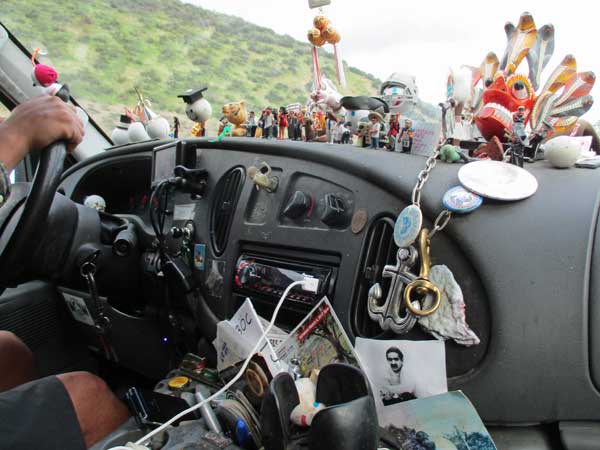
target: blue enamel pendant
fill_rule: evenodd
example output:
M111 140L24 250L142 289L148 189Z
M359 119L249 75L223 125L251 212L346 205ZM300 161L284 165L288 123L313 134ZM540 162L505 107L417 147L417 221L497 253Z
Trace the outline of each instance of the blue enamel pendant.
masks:
M397 246L401 248L410 246L416 239L422 226L422 214L420 208L416 205L410 205L403 209L397 218L394 229L394 240Z

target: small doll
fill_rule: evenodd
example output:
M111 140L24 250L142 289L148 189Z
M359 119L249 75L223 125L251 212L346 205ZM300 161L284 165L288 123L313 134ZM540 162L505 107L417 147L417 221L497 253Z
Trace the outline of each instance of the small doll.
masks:
M279 122L278 139L281 140L285 139L285 133L288 126L287 113L286 108L282 106L279 110Z

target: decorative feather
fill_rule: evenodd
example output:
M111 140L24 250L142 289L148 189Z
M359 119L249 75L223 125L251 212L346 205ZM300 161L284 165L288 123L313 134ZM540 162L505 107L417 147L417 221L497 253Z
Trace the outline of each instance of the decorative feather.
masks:
M591 95L585 95L585 96L574 99L567 103L565 103L560 106L555 106L550 113L551 116L556 117L560 117L575 116L579 117L586 113L590 109L593 104L593 99Z
M505 33L507 37L507 44L501 61L499 66L499 70L504 70L506 66L507 62L508 56L512 49L512 37L516 29L515 25L511 22L506 22L504 27Z
M577 66L575 57L569 53L564 58L560 65L553 71L543 87L540 95L546 92L556 93L577 71Z
M481 63L480 68L481 79L483 80L484 86L488 80L491 82L493 81L495 73L497 72L499 66L499 62L498 58L494 52L489 52Z
M562 94L556 103L556 107L570 100L578 98L583 96L589 94L595 82L595 74L591 71L586 72L582 72L572 75L566 83Z
M532 110L531 117L531 126L533 130L540 131L543 127L543 122L546 118L550 117L550 111L553 109L558 98L558 94L547 91L541 94L537 99Z
M578 118L577 116L571 116L567 117L559 118L554 117L549 119L548 122L552 125L553 131L552 133L549 133L548 138L552 135L568 134L573 128L576 125Z
M527 58L529 69L529 77L535 90L537 90L540 84L541 76L543 70L547 65L553 54L554 50L554 28L552 24L546 24L538 30L536 41L527 54Z
M512 36L511 45L511 50L507 58L507 63L505 71L507 75L513 74L536 40L537 34L535 23L531 14L526 12L521 15L517 28Z

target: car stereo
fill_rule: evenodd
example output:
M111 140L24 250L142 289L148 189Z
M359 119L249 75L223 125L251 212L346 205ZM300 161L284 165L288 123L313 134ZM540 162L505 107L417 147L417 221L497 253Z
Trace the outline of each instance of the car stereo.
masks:
M249 295L256 296L275 305L290 283L303 280L305 276L310 276L319 280L319 287L316 293L305 292L299 287L292 289L286 299L300 306L314 306L325 295L332 296L337 274L337 268L296 261L279 259L248 254L243 254L238 258L234 274L234 285L236 291Z

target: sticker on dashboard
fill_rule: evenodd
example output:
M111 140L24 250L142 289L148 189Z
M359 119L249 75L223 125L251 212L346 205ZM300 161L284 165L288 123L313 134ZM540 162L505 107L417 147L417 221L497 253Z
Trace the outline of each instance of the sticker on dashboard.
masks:
M174 206L173 220L180 220L184 221L189 220L193 220L195 216L196 204L179 204Z

